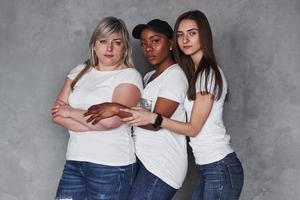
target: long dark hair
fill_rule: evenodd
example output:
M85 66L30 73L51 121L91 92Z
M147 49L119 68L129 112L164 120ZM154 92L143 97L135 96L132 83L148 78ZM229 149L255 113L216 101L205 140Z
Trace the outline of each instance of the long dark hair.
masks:
M208 81L211 72L212 74L211 81L215 81L214 82L213 94L217 100L221 97L222 93L223 85L222 76L217 63L213 49L213 42L211 29L208 21L206 16L202 12L198 10L194 10L183 13L179 16L175 24L174 33L174 49L174 56L176 61L181 67L185 73L189 82L189 87L188 91L187 96L189 100L195 100L196 96L196 83L198 75L202 78L204 75L205 82L205 86L204 84L205 91L201 91L202 94L208 94L210 90L207 87ZM199 31L199 36L201 44L201 48L203 52L203 56L196 69L194 68L195 64L190 56L185 55L180 49L178 45L177 37L177 33L180 22L186 19L193 20L197 24ZM200 80L200 88L203 83Z

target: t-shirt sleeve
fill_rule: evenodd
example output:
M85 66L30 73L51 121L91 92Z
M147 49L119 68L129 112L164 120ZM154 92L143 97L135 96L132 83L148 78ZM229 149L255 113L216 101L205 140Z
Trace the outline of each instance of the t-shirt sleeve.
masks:
M198 75L196 83L196 92L206 92L206 91L211 94L214 94L215 78L213 69L212 71L211 69L207 77L206 76L205 72L202 72L204 73ZM207 85L205 84L207 83ZM205 86L206 85L206 88Z
M142 93L143 89L143 82L142 78L140 74L137 70L133 69L129 69L124 72L123 74L123 71L120 77L119 76L116 85L116 87L121 84L127 83L128 84L132 84L138 87L141 93Z
M85 66L86 65L83 64L79 65L72 69L67 76L69 79L74 80L76 77L82 70Z
M159 92L158 97L161 97L175 101L179 103L181 103L184 101L187 91L188 87L188 83L185 75L183 71L179 68L172 68L174 69L170 69L166 75L164 81L162 82L163 86L161 88Z

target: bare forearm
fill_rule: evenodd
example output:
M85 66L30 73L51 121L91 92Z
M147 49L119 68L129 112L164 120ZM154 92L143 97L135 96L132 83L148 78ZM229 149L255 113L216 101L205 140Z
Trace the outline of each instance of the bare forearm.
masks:
M195 137L196 135L200 133L206 122L211 111L213 104L214 100L214 96L210 94L208 95L202 95L201 93L197 93L197 97L194 103L189 123L185 123L173 120L166 118L164 118L161 126L177 133L191 137Z
M106 130L109 128L102 124L101 122L101 120L98 124L94 125L90 123L87 122L88 117L84 117L84 115L83 115L86 111L87 110L76 109L72 109L71 114L70 112L70 116L71 118L84 126L88 127L91 130L97 130L101 131Z
M153 125L154 124L157 117L157 113L148 112L147 114L148 116L147 120L145 122L147 121L147 124L138 127L149 130L156 131L160 130L161 128L165 128L169 130L178 134L179 134L192 137L196 135L198 133L196 129L190 123L186 123L179 121L173 120L164 116L162 116L163 118L162 124L158 127L155 128Z
M199 133L198 128L193 126L192 124L178 121L174 120L164 117L163 116L163 120L161 126L163 128L165 128L169 130L178 134L185 135L185 136L194 137Z
M53 118L53 122L61 126L62 126L67 129L70 130L78 132L85 132L89 130L89 128L70 118L66 118L61 116L57 116Z

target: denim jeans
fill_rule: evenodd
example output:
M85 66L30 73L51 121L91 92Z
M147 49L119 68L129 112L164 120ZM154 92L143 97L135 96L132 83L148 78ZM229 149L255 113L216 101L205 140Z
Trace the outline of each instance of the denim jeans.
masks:
M66 161L61 179L60 180L56 196L56 200L127 200L129 194L132 186L134 178L136 174L136 163L130 165L124 166L109 166L92 163L88 162L72 161Z
M240 196L243 185L244 178L243 169L241 163L237 157L235 153L229 153L226 157L219 161L210 164L202 165L197 165L198 170L200 173L200 178L193 193L192 200L238 200Z
M138 172L133 186L130 194L128 200L169 200L173 197L177 190L173 188L164 182L159 178L147 170L144 166L140 161L137 162L138 168Z

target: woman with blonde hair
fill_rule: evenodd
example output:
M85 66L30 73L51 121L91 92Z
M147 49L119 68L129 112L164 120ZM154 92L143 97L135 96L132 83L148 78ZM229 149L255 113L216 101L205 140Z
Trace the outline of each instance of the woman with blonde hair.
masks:
M87 118L83 115L91 105L107 102L114 102L130 107L136 105L141 95L142 87L142 80L140 74L133 67L132 56L132 51L129 40L129 35L126 27L123 21L114 17L107 17L102 19L92 34L89 45L89 59L83 64L77 66L68 74L63 87L59 94L52 108L52 113L53 121L58 124L69 130L70 137L67 150L66 161L61 179L57 190L56 199L71 199L75 200L96 199L118 199L122 200L127 198L132 186L136 171L136 161L130 127L126 124L122 123L119 117L115 116L102 120L96 125L91 124L86 122Z

